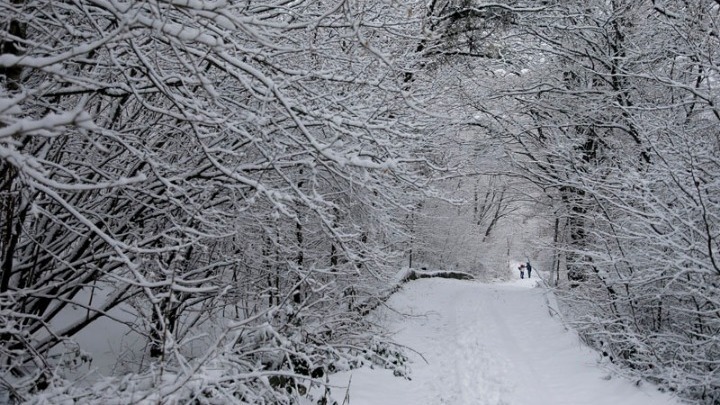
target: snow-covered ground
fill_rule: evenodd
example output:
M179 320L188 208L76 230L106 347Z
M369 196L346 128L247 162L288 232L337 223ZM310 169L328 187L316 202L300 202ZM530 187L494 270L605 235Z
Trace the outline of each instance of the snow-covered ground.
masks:
M346 387L350 381L349 405L396 405L400 404L427 405L584 405L608 404L612 405L679 404L671 395L660 393L648 384L637 385L615 375L599 362L600 356L582 344L577 335L565 329L560 321L549 314L543 288L536 287L536 279L526 279L500 283L485 283L444 279L422 279L409 283L389 301L389 306L400 313L385 309L379 314L380 322L396 331L396 342L418 351L411 354L411 380L395 377L387 370L364 368L334 375L331 381L335 398L342 398Z

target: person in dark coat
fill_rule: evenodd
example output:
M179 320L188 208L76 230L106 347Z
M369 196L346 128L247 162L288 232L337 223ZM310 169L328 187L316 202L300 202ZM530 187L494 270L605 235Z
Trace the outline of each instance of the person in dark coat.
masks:
M528 278L531 278L531 274L532 268L530 262L528 261L525 266L526 270L527 268Z
M525 264L521 264L519 267L520 274L520 278L523 279L524 279L524 274Z

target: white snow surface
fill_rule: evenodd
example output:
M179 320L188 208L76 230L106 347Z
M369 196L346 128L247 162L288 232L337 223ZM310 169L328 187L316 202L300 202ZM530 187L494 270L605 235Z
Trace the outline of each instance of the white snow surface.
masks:
M407 404L430 405L584 405L608 404L615 405L647 405L680 404L678 400L646 383L638 385L615 374L599 353L585 346L574 332L566 329L558 318L550 315L544 289L533 278L506 282L486 283L445 279L422 279L405 284L403 289L389 300L388 307L377 314L380 323L394 330L396 341L418 352L408 351L411 362L410 380L393 376L390 370L363 368L332 375L333 396L341 401L350 382L349 405L390 405Z

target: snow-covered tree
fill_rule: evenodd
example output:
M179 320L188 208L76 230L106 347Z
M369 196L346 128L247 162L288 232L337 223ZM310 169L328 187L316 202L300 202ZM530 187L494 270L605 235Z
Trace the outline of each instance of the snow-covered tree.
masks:
M136 365L134 372L152 375L152 384L136 381L91 394L101 396L134 389L137 396L200 395L227 400L284 402L301 392L299 378L318 377L329 369L341 367L371 343L366 327L360 328L362 308L384 286L399 233L387 207L404 210L433 167L420 153L422 122L409 115L402 83L405 67L417 63L418 56L395 52L418 43L419 24L411 18L414 6L380 2L282 1L268 3L208 1L55 3L18 1L1 4L0 66L3 80L0 99L0 190L2 269L0 281L1 384L16 399L32 391L63 385L64 364L83 362L89 357L72 339L101 318L114 320L146 339L151 366ZM381 363L392 353L375 341L367 358ZM213 363L223 377L194 379L194 375ZM89 394L66 389L64 398ZM165 387L153 394L152 385Z
M523 35L539 57L528 73L503 91L505 105L516 113L500 118L515 144L515 160L522 174L544 192L556 216L557 263L566 267L570 281L566 302L585 338L632 372L703 403L715 403L720 395L717 372L712 360L718 356L717 331L718 226L717 184L717 159L711 156L719 143L711 128L717 126L718 30L718 3L698 1L680 3L656 1L618 1L560 2L523 21Z

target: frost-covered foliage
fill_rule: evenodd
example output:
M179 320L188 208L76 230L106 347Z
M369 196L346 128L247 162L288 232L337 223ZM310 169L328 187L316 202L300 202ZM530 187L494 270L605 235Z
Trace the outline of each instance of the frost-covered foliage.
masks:
M418 43L414 6L392 2L332 1L255 2L195 1L144 2L82 1L63 3L41 1L2 2L0 44L0 215L0 390L6 398L27 399L48 389L47 399L106 398L129 393L151 400L167 396L210 403L245 402L284 403L301 394L295 376L317 378L342 362L349 365L359 353L373 353L378 364L396 356L381 343L373 341L356 305L385 287L395 255L388 246L401 240L393 210L404 210L432 170L419 147L423 130L419 120L408 116L403 72L421 56L397 51ZM100 320L109 320L122 327L96 333L134 333L147 343L125 376L86 389L63 380L74 365L87 363L93 357L74 342L74 336L95 328Z
M588 342L601 348L615 362L623 364L630 375L651 380L694 401L710 404L720 402L720 371L716 362L720 355L720 182L720 163L718 159L720 112L718 106L720 4L716 2L618 1L549 2L543 11L519 21L518 35L522 35L529 52L537 57L528 72L513 79L513 87L498 91L511 114L493 116L512 136L514 159L522 174L544 192L556 215L556 268L567 268L567 279L561 281L563 299L575 315L574 322Z

